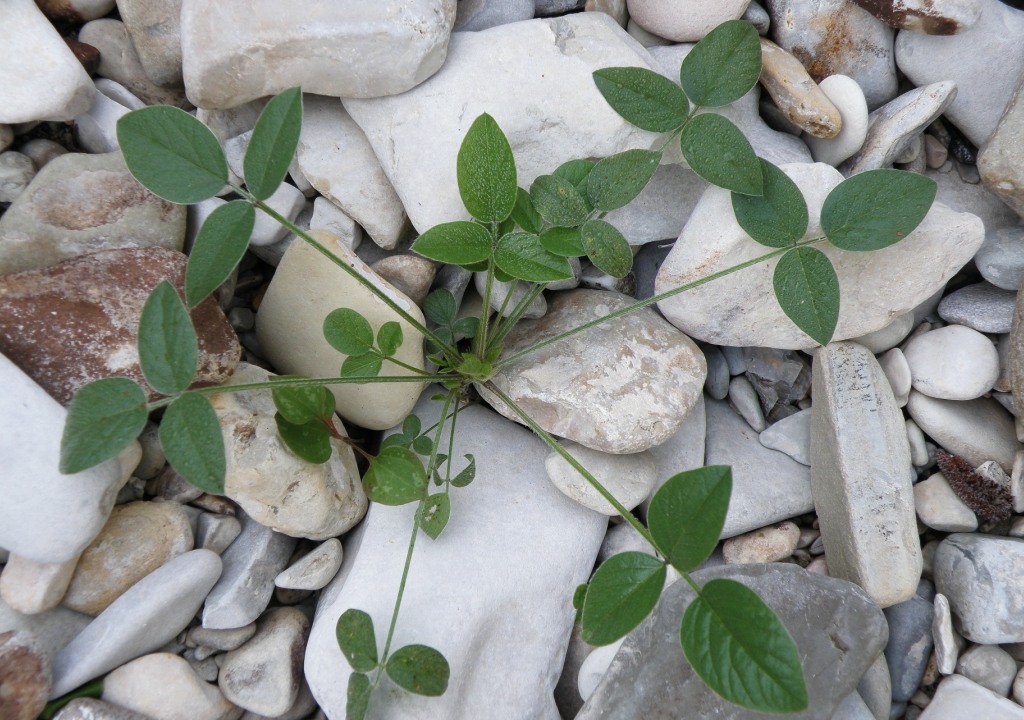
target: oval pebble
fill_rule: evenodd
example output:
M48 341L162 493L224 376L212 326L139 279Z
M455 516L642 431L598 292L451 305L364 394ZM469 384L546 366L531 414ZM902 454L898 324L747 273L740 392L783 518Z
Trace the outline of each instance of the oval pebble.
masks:
M779 561L792 555L800 539L800 528L789 520L769 527L763 528L728 539L723 543L723 553L726 563L735 564L766 563Z
M657 465L647 452L627 455L615 455L588 448L566 441L562 446L581 463L622 505L631 510L638 505L651 493L657 478ZM587 480L557 453L553 452L546 457L545 466L549 478L558 490L577 503L602 514L614 516L620 513L595 490Z
M1017 292L997 288L986 281L966 286L944 297L938 307L938 315L948 323L960 324L984 333L1006 333L1010 331Z
M903 352L911 371L913 389L931 397L952 400L968 400L980 397L991 390L999 376L999 359L997 349L987 337L979 332L963 325L950 325L917 336L908 343Z

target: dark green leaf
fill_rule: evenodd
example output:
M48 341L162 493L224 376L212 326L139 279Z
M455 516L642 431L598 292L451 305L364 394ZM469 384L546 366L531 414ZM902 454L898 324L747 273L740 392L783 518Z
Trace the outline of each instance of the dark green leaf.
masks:
M524 231L536 233L540 232L543 226L543 221L541 217L534 208L529 194L524 188L517 188L517 199L511 217L518 226Z
M599 70L593 73L595 84L610 106L625 119L639 128L654 132L667 132L676 129L685 122L689 109L688 100L677 85L660 74L644 68L634 67L612 67Z
M403 434L410 438L414 438L420 434L421 426L421 421L416 415L411 414L404 419L402 427L403 429Z
M823 229L830 242L837 247L850 251L870 251L887 247L908 236L920 223L928 213L937 192L936 181L923 175L890 169L877 169L855 175L845 180L830 192L822 208L821 219Z
M474 480L476 468L475 463L475 457L471 454L466 454L464 457L469 461L468 465L451 480L451 484L455 487L465 487Z
M666 566L661 560L649 554L638 552L625 552L614 555L604 562L593 575L587 591L581 616L582 640L593 645L607 645L625 636L643 620L654 607L661 593L666 577Z
M419 695L434 697L444 694L447 687L450 673L448 663L442 654L434 649L424 645L413 644L400 648L387 661L386 670L389 677L399 686L406 690Z
M352 673L348 679L345 720L364 720L369 707L369 703L373 688L367 675L363 673Z
M382 450L372 462L363 479L364 488L369 499L387 505L400 505L421 499L425 493L428 480L425 470L419 458L408 449L400 447L389 447Z
M546 282L573 277L572 269L567 260L550 252L543 247L538 236L533 234L517 232L508 234L499 240L494 256L495 264L514 278L535 282Z
M302 121L302 94L300 88L294 87L284 91L269 101L258 118L245 154L243 169L245 182L249 191L260 200L265 200L273 194L283 180L294 157L298 142Z
M479 317L469 316L460 319L452 325L452 329L455 333L469 339L474 338L478 332L480 321Z
M332 393L324 386L312 386L304 387L285 386L272 388L272 398L276 408L281 415L291 423L300 425L318 418L328 418L334 413L335 405L335 399Z
M389 357L393 356L403 342L403 332L399 323L395 321L388 321L383 324L378 331L377 338L377 346L380 351L385 357Z
M427 319L439 325L450 325L455 319L457 312L457 305L453 295L448 289L440 288L429 293L423 302L423 311Z
M839 313L840 293L838 279L832 264L822 252L812 247L799 247L788 251L780 258L773 275L774 290L781 308L797 327L822 346L829 343L837 325Z
M143 307L138 330L138 348L140 365L147 382L159 393L170 395L182 392L190 385L195 375L198 364L198 341L190 316L177 291L167 280L162 280L151 293Z
M382 367L382 360L381 356L374 352L367 352L362 354L349 356L343 361L341 369L341 375L347 377L375 377L379 374Z
M576 591L575 589L572 601L574 609L581 611L584 605L586 596L589 586L586 582L577 586Z
M648 509L648 526L659 550L670 564L681 572L692 572L711 554L717 544L725 521L732 486L731 471L728 466L706 466L678 474L668 479L652 498Z
M364 673L370 672L378 666L378 651L372 619L367 612L356 609L348 609L339 618L336 625L336 637L338 646L354 671Z
M596 162L588 159L574 159L566 162L559 166L552 174L568 181L575 186L582 194L584 191L585 183Z
M778 713L797 712L807 707L808 698L797 646L775 613L752 590L737 582L722 578L711 580L702 587L700 596L689 604L684 614L680 631L681 644L687 659L696 672L713 690L732 703L758 711Z
M406 448L410 447L413 439L401 433L397 433L388 436L381 441L380 450L389 447L401 447Z
M426 435L422 435L415 438L412 444L412 448L418 455L429 456L433 450L433 440Z
M735 125L725 117L712 113L696 115L683 131L680 140L683 156L693 171L711 183L740 194L759 195L763 190L763 175L760 162L747 140Z
M323 322L323 334L328 343L335 349L344 354L352 356L359 355L367 352L372 348L374 341L374 332L369 322L358 312L349 308L340 308L332 311L326 316Z
M278 431L283 442L294 454L310 463L319 464L327 462L331 458L332 450L330 442L331 434L327 427L318 420L313 420L300 424L290 422L279 412L274 415Z
M467 221L456 221L435 226L424 233L414 242L411 249L427 258L440 262L459 265L469 265L487 260L490 256L491 248L491 234L479 224Z
M732 205L737 222L754 240L769 247L780 248L790 246L807 232L808 222L808 210L802 193L793 181L777 167L764 159L760 159L764 183L762 196L732 194Z
M473 122L464 139L457 156L457 177L461 198L466 208L473 217L484 222L502 221L510 215L516 202L517 186L515 161L508 140L493 118L486 113L481 115Z
M76 393L69 407L61 442L59 471L66 474L77 473L116 456L141 433L147 421L146 394L138 384L130 379L113 377L94 381L80 388Z
M228 169L226 160L216 136L201 122L183 110L169 106L152 106L133 111L120 118L117 124L117 139L126 163L133 176L149 190L160 197L175 203L184 204L196 203L214 196L223 189L228 181Z
M721 24L706 35L685 57L680 68L680 80L682 88L695 105L710 107L722 106L736 101L750 90L757 82L761 72L761 53L759 36L755 28L749 23L739 20L732 20Z
M595 266L612 277L620 278L628 274L632 266L633 255L629 244L616 228L604 220L594 219L585 223L581 230L581 241L587 255Z
M635 198L643 189L657 170L661 156L659 152L635 149L616 154L603 159L595 165L587 180L587 192L590 203L596 209L608 211L623 207Z
M552 254L564 257L578 257L586 254L586 250L583 244L580 228L556 227L551 227L541 233L539 237L541 245Z
M451 508L450 498L447 493L436 493L428 497L422 506L418 521L421 529L432 539L437 539L444 529L449 521Z
M172 402L166 409L159 427L159 439L169 464L184 478L193 485L211 494L223 494L226 465L224 445L220 424L215 411L206 397L195 393L185 393Z
M573 184L567 180L553 175L545 175L537 178L531 186L530 195L534 207L543 219L554 225L563 226L577 226L586 219L590 211L584 198Z
M214 291L229 277L246 251L255 221L255 211L247 201L235 200L217 208L207 217L199 231L190 253L185 276L185 295L189 307L193 308Z

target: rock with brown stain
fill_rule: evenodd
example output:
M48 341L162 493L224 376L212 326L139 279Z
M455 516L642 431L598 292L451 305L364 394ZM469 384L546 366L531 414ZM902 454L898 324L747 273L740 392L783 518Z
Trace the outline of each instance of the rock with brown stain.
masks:
M856 3L880 20L891 27L932 35L951 35L956 34L972 26L981 14L981 3L976 0L855 0Z
M130 377L147 387L140 368L137 347L138 324L146 297L165 278L182 292L187 256L172 250L152 247L105 251L67 261L50 268L0 276L0 350L60 403L67 405L76 391L88 382L113 375ZM240 359L241 347L223 312L210 297L190 312L199 340L199 363L194 385L213 385L225 382ZM150 390L151 399L158 396Z
M36 0L36 4L48 18L57 22L79 24L108 14L115 6L115 0Z
M34 720L44 708L50 691L51 679L49 663L34 637L23 631L9 631L0 634L0 716L6 720Z
M999 197L1024 219L1024 76L995 131L987 143L981 150L978 160L978 168L982 182L986 188Z
M841 113L810 76L798 59L768 39L761 37L762 69L760 81L785 116L798 127L813 136L826 139L836 137L842 128Z
M662 443L675 433L699 398L706 375L705 357L689 338L659 317L653 310L643 309L600 325L542 349L500 368L490 381L534 418L543 429L595 450L616 454L641 452ZM510 332L505 343L505 356L631 304L632 298L614 292L580 289L556 295L543 319L522 321ZM477 386L485 400L506 417L519 421L519 417L485 385Z
M80 255L115 248L156 246L181 250L184 242L186 215L185 207L170 203L150 193L131 176L119 151L101 155L73 153L55 158L44 167L0 219L0 275L44 268Z

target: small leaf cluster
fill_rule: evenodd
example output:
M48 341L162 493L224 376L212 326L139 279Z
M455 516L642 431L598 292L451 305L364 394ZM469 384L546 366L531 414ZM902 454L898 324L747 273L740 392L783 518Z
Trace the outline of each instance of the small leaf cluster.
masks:
M377 330L376 337L369 321L355 310L348 308L339 308L330 312L323 321L323 334L327 342L335 349L347 356L341 366L340 375L347 377L375 377L379 375L385 360L392 359L404 340L401 325L395 321L387 321Z

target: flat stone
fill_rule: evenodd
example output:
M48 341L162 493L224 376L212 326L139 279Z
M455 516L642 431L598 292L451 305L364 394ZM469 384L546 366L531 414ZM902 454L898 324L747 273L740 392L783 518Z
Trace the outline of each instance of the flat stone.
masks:
M889 631L889 637L885 650L885 655L892 680L892 698L897 703L909 700L921 683L933 646L931 630L934 613L932 602L912 594L910 598L884 609Z
M1024 273L1024 226L999 228L987 233L985 241L974 257L974 262L984 279L996 287L1006 290L1017 291Z
M665 240L674 240L678 237L699 197L709 184L690 169L676 164L667 164L660 166L648 183L636 198L623 207L609 212L604 218L620 231L632 247Z
M325 586L333 579L341 565L343 554L342 546L338 538L330 538L321 543L315 548L290 565L275 578L275 587L306 590L318 590Z
M732 0L711 4L702 3L696 0L628 0L627 5L629 17L647 31L661 37L677 42L694 42L698 41L723 22L741 18L751 0Z
M393 254L375 262L371 266L378 274L397 288L417 305L422 305L432 286L438 268L438 264L426 258L411 254Z
M921 575L922 563L915 515L913 490L908 472L911 461L903 417L880 366L868 350L853 343L832 343L816 352L813 370L813 412L811 424L811 485L831 575L856 582L883 608L911 598Z
M787 521L728 539L723 543L723 553L726 563L737 564L752 564L777 562L791 556L796 548L800 535L800 529L795 523Z
M934 613L932 625L932 633L938 673L945 675L951 675L955 670L960 648L964 641L954 629L951 610L948 599L940 593L936 593L933 602Z
M692 573L697 582L718 578L731 578L753 589L779 616L794 637L804 666L809 698L809 709L790 717L803 719L829 717L843 697L855 689L859 680L884 647L887 632L881 612L860 588L841 580L827 578L788 564L719 567ZM686 708L687 717L758 718L760 714L729 704L707 688L685 660L679 640L679 621L694 593L685 582L676 582L665 591L652 616L628 636L600 685L577 716L577 720L677 717L680 708Z
M197 676L187 660L173 653L162 652L144 655L119 667L107 675L103 683L102 700L148 717L189 718L196 720L233 720L241 716L242 710L234 706L226 699L217 685L206 682Z
M53 685L50 698L56 698L130 660L160 648L187 627L220 575L222 567L220 558L208 550L194 550L174 558L138 582L116 600L66 646L53 661Z
M713 345L704 345L700 348L704 354L707 367L707 375L704 390L711 398L718 400L724 400L728 394L731 376L728 369L728 365L720 349Z
M1017 292L1000 289L986 282L982 282L963 287L945 296L938 306L938 315L947 322L961 324L983 333L1010 333Z
M932 296L971 258L984 239L984 227L978 218L935 203L918 228L901 242L871 253L847 253L826 244L819 249L833 262L844 299L833 339L842 340L880 329ZM776 301L771 278L776 261L771 260L659 302L658 307L668 320L695 339L727 346L756 346L787 349L810 348L815 343L786 317ZM655 292L660 293L762 255L765 248L752 240L734 220L730 192L713 186L705 192L660 270L655 283ZM808 205L810 216L807 238L821 235L819 211L828 192L843 179L837 170L819 163L782 165L782 169L798 184Z
M26 642L37 643L40 654L44 657L48 669L53 658L76 636L91 622L93 618L59 606L31 615L24 614L13 609L0 598L0 634L12 631L20 637L26 638Z
M287 250L262 300L256 320L256 335L266 358L279 370L285 373L317 377L337 375L345 356L326 343L322 330L323 320L332 311L341 307L354 309L368 319L375 332L386 322L397 321L402 326L404 341L394 357L421 370L424 366L421 335L348 274L305 242L298 242ZM418 382L384 384L342 384L329 386L336 399L336 411L345 419L368 429L384 429L400 423L410 411L422 389ZM313 235L338 258L368 279L394 302L421 323L425 322L421 310L392 286L378 276L344 244L323 231L313 231ZM409 375L409 371L389 364L385 371L388 375Z
M1006 697L1009 693L1017 672L1017 665L1012 656L997 645L976 645L965 652L961 655L956 667L956 672L1001 696Z
M150 193L131 176L120 152L99 155L69 153L56 158L40 170L31 183L0 219L0 274L44 268L83 254L120 248L153 246L181 250L185 235L185 208L161 199Z
M960 675L950 675L941 682L931 701L920 716L918 720L962 720L969 717L983 717L989 720L1024 720L1024 708L1008 699L999 696L989 690Z
M641 452L667 440L679 427L701 393L706 371L704 358L694 343L647 308L609 321L501 367L490 381L524 409L547 431L593 449L616 454ZM521 321L506 337L504 353L506 357L532 344L629 305L633 298L612 292L579 289L558 294L550 304L548 312L541 320ZM484 399L507 417L518 419L486 386L477 385Z
M571 443L563 443L563 448L579 461L627 510L632 510L650 495L657 479L655 459L646 453L636 453L628 455L612 455ZM560 455L552 451L545 460L545 468L549 478L558 490L574 501L592 510L608 516L616 516L620 513L577 471Z
M797 127L814 137L826 139L835 138L842 128L842 118L839 110L813 80L799 60L791 54L766 38L761 38L762 66L760 81L786 118Z
M479 480L466 490L452 489L452 519L437 540L420 539L415 546L393 648L416 642L436 648L448 659L452 679L443 697L425 698L404 692L377 692L372 701L380 717L465 720L492 716L496 708L511 718L557 718L553 694L573 624L572 592L590 574L607 525L607 518L577 505L553 488L542 466L548 447L531 433L477 404L460 410L452 450L443 439L440 450L458 456L471 452L487 481ZM414 504L394 507L373 503L364 522L347 537L345 565L332 583L323 591L306 651L305 676L321 708L330 717L344 717L347 678L352 671L338 648L335 632L336 620L347 608L358 608L370 614L377 629L388 627L406 553L406 542L396 543L395 537L406 537L413 522ZM416 411L426 428L438 417L441 404L427 400L436 390L428 389Z
M94 698L77 698L72 700L59 711L53 720L147 720L147 716L140 714Z
M669 478L683 471L698 468L704 465L705 449L705 442L707 431L706 407L702 394L693 408L687 415L679 429L669 439L647 451L656 463L656 482L651 494L651 498ZM641 504L641 517L645 517L649 506L650 497Z
M823 79L818 86L820 90L838 111L840 116L841 126L838 134L831 138L822 138L808 132L803 137L809 148L815 161L837 166L860 150L867 136L869 121L867 103L860 85L852 78L842 75L833 75Z
M978 0L912 0L908 3L904 0L854 0L862 7L893 28L934 35L952 35L963 31L972 26L978 19L981 13L982 5Z
M147 0L117 0L117 7L145 73L155 84L162 86L180 86L182 82L182 49L180 20L183 0L172 0L168 2L151 2Z
M343 93L345 108L363 130L417 230L421 233L436 224L469 218L458 193L455 158L468 128L482 111L491 114L509 140L516 160L518 185L528 188L537 176L548 173L567 160L580 157L601 158L630 148L654 146L658 136L629 124L608 105L593 83L592 72L608 66L638 66L656 69L647 53L608 16L602 13L582 13L545 20L503 25L474 33L453 34L444 67L428 81L403 94L371 99L352 99L353 93ZM527 75L505 58L530 56L531 70Z
M20 631L0 632L0 714L7 720L35 720L45 707L50 691L51 680L49 662L38 641L31 633Z
M1021 131L1021 127L1024 122L1024 78L1022 78L1003 115L988 141L981 149L978 159L978 169L983 185L1000 198L1020 215L1024 216L1024 175L1021 170L1022 152L1024 152L1024 135Z
M955 493L942 473L935 473L927 479L915 484L913 489L916 512L921 522L932 529L944 532L972 532L978 528L978 520L975 514Z
M587 0L585 4L585 10L588 11L604 12L613 18L620 26L625 27L629 18L626 0Z
M276 408L270 393L263 391L242 391L209 396L220 423L227 459L224 487L224 495L234 501L255 521L285 535L320 540L338 536L352 528L364 515L367 504L353 450L341 440L330 439L331 457L324 463L311 463L295 455L280 438L275 420ZM257 366L241 363L228 384L239 384L265 382L276 376ZM338 433L347 438L344 426L336 419L334 423Z
M954 324L915 336L904 348L903 352L910 369L914 389L931 397L950 400L968 400L980 397L991 390L999 377L1000 364L997 349L985 335L966 326Z
M534 0L506 0L499 2L495 0L462 0L458 3L453 31L478 31L504 24L532 19L535 12Z
M773 524L810 511L815 507L811 496L810 469L783 453L765 448L758 440L758 436L743 419L723 402L709 399L706 403L707 415L707 431L705 465L731 465L733 488L729 507L721 537L726 538Z
M730 380L728 398L731 406L746 420L753 430L760 432L766 429L767 425L758 395L750 381L744 376L737 376Z
M9 553L0 578L0 598L11 608L21 613L29 615L39 614L56 606L61 602L75 569L77 558L57 563L39 563L16 554Z
M957 533L949 536L939 545L934 562L934 577L937 590L947 597L953 614L958 618L960 633L970 641L983 644L998 644L1024 641L1024 583L1020 580L1024 574L1024 540L976 534Z
M1015 436L1012 416L996 401L990 398L981 398L965 401L951 401L932 398L912 390L907 406L910 416L926 434L951 453L963 457L974 467L988 460L995 460L1005 471L1012 469L1015 452L1021 447Z
M165 278L182 294L187 258L181 252L155 247L103 251L69 260L46 269L0 275L0 350L21 367L57 401L68 405L76 391L86 383L113 375L131 378L148 390L139 362L137 348L139 319L150 292ZM204 386L222 383L230 376L241 354L241 345L214 298L205 300L189 313L198 336L199 359L193 386ZM160 396L149 390L150 400Z
M445 61L449 37L455 18L455 0L369 1L321 8L314 0L303 0L284 6L271 0L228 4L197 0L185 2L180 16L184 79L188 97L195 105L208 108L228 108L299 85L307 92L334 97L373 97L403 93L433 75Z
M785 453L801 464L810 466L811 420L813 411L809 408L793 414L774 423L760 433L758 437L761 444L767 448L780 451Z

